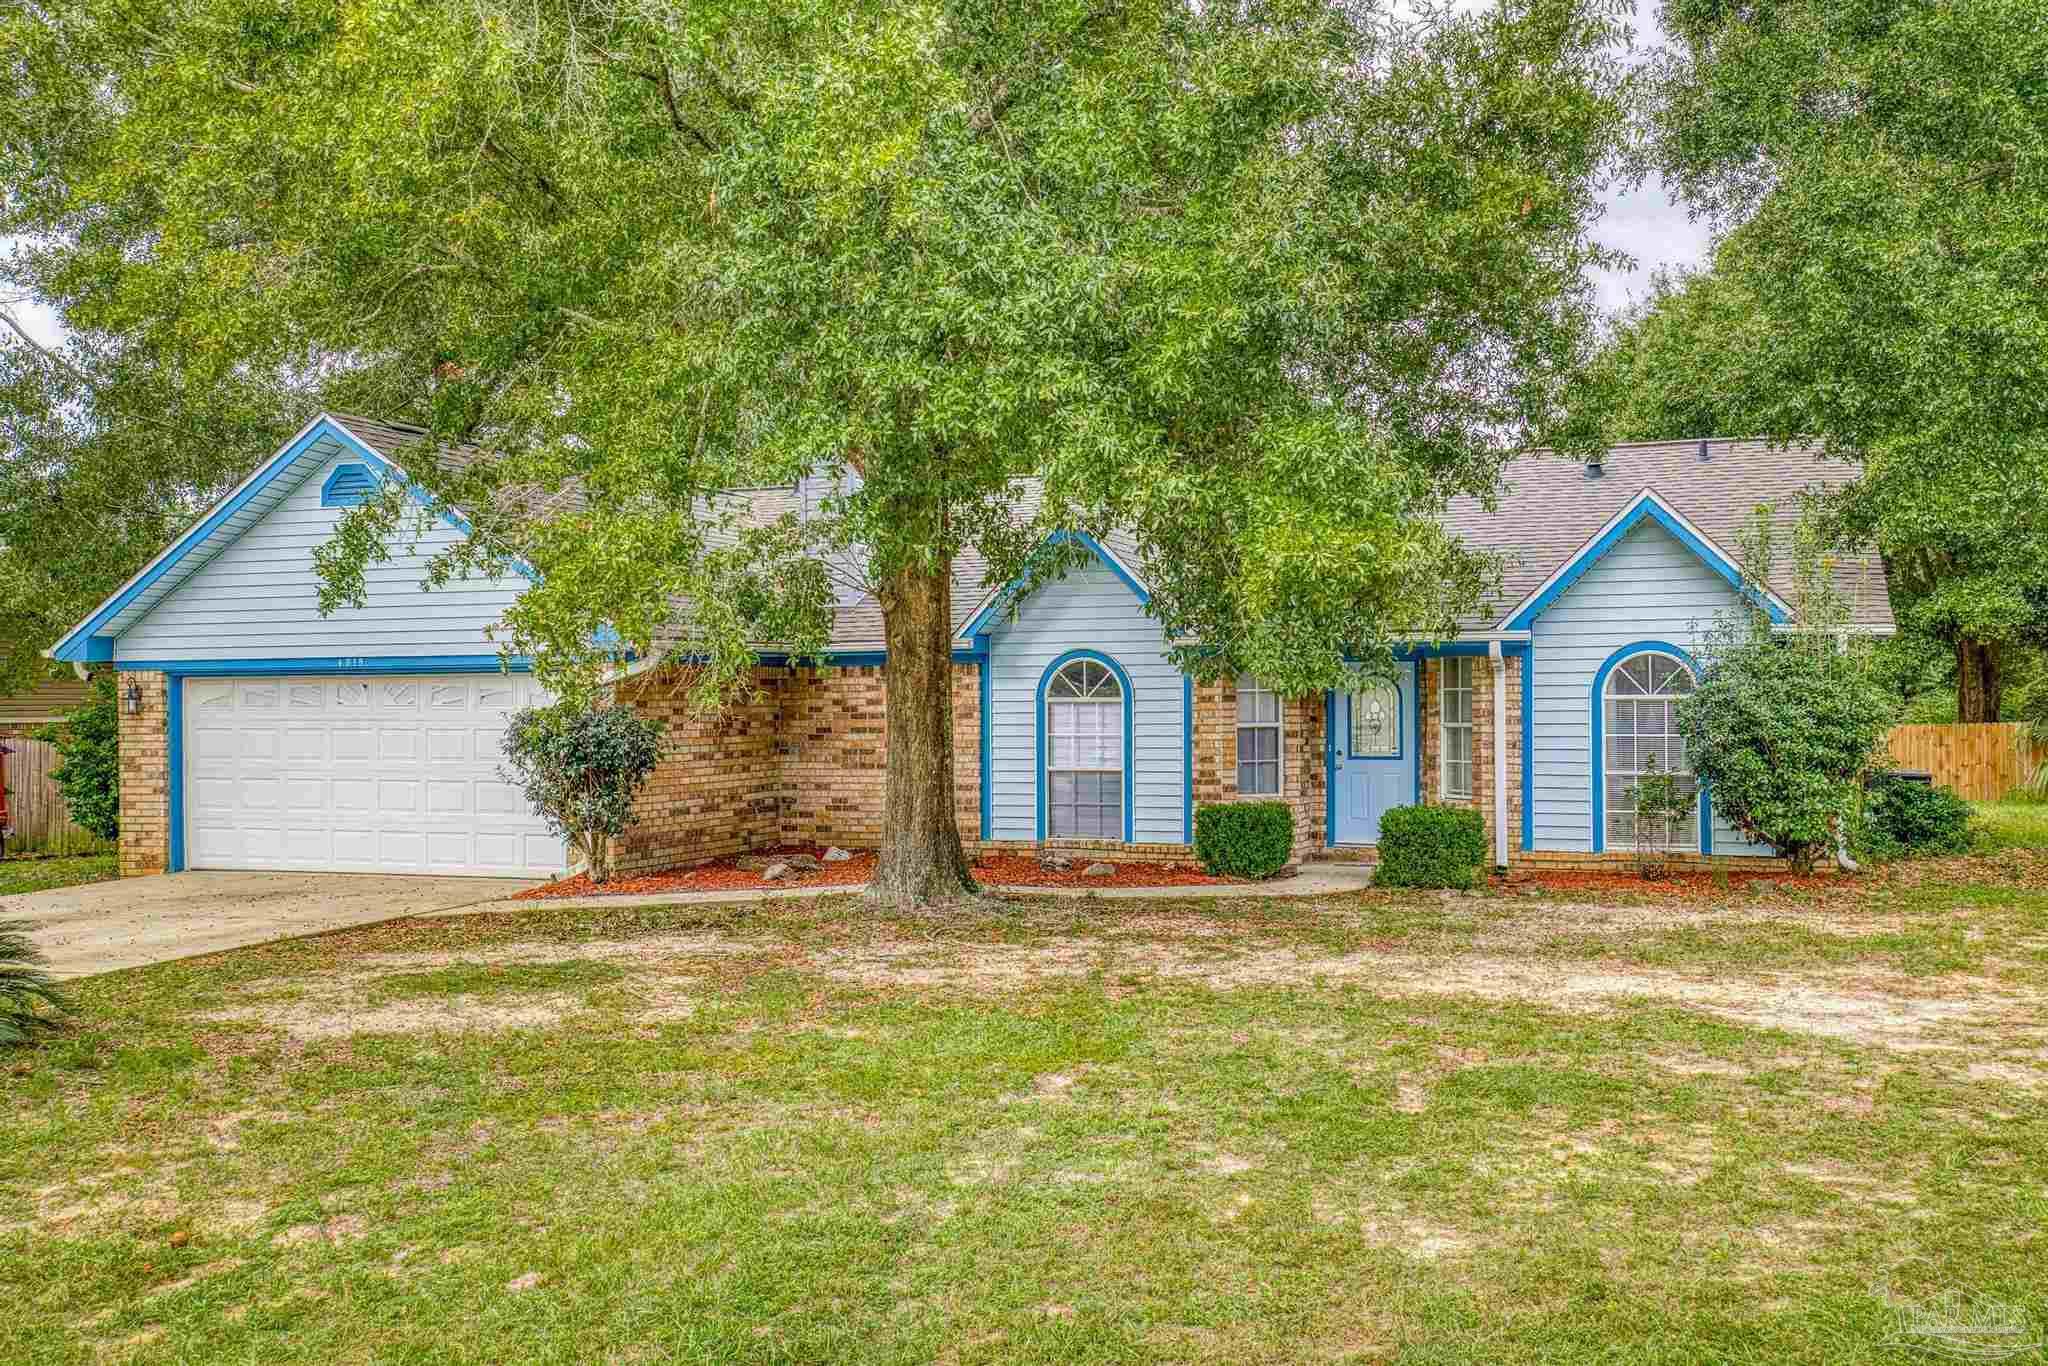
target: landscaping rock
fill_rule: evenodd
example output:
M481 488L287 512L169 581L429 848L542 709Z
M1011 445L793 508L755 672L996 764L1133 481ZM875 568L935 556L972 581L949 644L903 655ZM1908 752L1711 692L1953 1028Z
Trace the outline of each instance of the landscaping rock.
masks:
M817 872L824 866L816 856L805 853L782 855L752 855L742 856L734 860L735 866L743 870L767 874L768 870L779 866L787 871L802 872Z
M779 861L760 871L764 881L778 881L787 877L792 871L791 864Z
M1106 862L1096 862L1088 865L1082 869L1082 875L1089 877L1105 877L1114 876L1117 870L1114 865Z
M851 853L843 848L833 847L827 849L823 856L823 861L829 863L847 861L852 858Z
M1048 871L1067 871L1073 867L1073 860L1056 854L1045 854L1040 857L1038 861L1040 867Z

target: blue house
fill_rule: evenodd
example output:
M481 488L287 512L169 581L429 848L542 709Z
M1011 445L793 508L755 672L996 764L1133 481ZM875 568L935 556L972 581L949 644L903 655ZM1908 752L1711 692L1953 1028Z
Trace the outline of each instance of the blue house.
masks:
M1277 798L1293 806L1300 857L1370 857L1386 810L1422 800L1478 809L1497 862L1594 860L1634 847L1631 787L1647 761L1684 773L1670 710L1692 685L1704 635L1740 602L1733 543L1760 503L1791 522L1802 490L1840 483L1847 467L1750 442L1689 441L1620 446L1590 466L1535 452L1511 462L1497 511L1461 499L1446 516L1456 534L1505 558L1502 593L1449 641L1412 643L1392 680L1352 693L1285 698L1249 678L1199 687L1171 666L1133 546L1088 539L1089 562L1047 585L989 587L972 556L955 565L955 790L963 837L980 849L1064 848L1122 860L1185 860L1199 803ZM571 859L496 770L505 715L541 697L526 660L501 661L490 632L529 581L523 575L424 589L425 559L469 530L455 515L370 575L365 606L320 615L312 556L344 509L401 475L394 456L426 433L404 425L329 413L318 418L50 650L53 659L119 671L123 695L123 873L208 868L547 875ZM622 870L653 869L784 843L874 844L880 830L887 664L879 610L870 596L841 602L829 657L819 665L763 660L755 698L712 720L688 717L656 674L623 681L621 697L670 721L670 748L616 854ZM1871 556L1835 566L1855 633L1891 631L1882 566ZM1696 824L1672 840L1681 856L1761 856L1713 813L1710 793ZM765 515L804 508L805 487L749 492ZM1772 584L1767 606L1790 630L1785 584Z

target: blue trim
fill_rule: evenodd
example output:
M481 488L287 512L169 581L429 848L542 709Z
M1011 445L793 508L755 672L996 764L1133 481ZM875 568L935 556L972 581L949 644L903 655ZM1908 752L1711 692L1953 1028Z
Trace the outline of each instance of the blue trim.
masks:
M1393 652L1395 660L1403 662L1450 657L1489 657L1491 652L1490 642L1482 640L1472 641L1451 640L1427 645L1409 644L1396 647ZM1504 650L1522 642L1504 642Z
M991 751L992 737L992 655L984 653L977 662L980 704L980 747L979 751L980 785L979 799L980 817L978 840L991 840L992 802L991 778L992 772Z
M94 662L74 645L79 638L93 636L221 526L255 498L313 446L332 436L332 423L319 422L277 456L260 475L173 543L173 549L81 624L71 630L50 650L50 658L63 661Z
M404 471L360 440L339 424L323 418L322 425L328 427L341 442L362 456L380 471L386 479L400 484L409 497L427 510L437 512L441 519L466 536L473 535L473 526L455 510L443 504L439 505L428 491L407 477ZM538 573L521 561L512 558L509 566L522 577L533 583L541 581Z
M1591 751L1592 853L1605 853L1604 764L1604 689L1608 676L1621 663L1642 653L1660 653L1681 662L1697 683L1701 671L1690 654L1681 647L1664 641L1644 640L1624 646L1609 655L1596 673L1591 688ZM1702 852L1710 852L1711 819L1709 797L1703 790L1698 799L1699 817L1703 833Z
M840 667L877 667L885 665L887 657L885 649L870 651L852 651L830 652L824 657L827 663Z
M1191 676L1183 675L1183 722L1184 826L1184 843L1192 845L1194 841L1193 785L1192 761L1193 757L1193 681Z
M321 506L331 508L345 508L360 505L374 495L381 481L364 464L337 465L324 482L321 491Z
M1054 545L1075 542L1085 545L1120 580L1136 595L1141 605L1149 605L1150 592L1127 572L1101 543L1087 533L1062 531L1051 534L1043 544ZM956 632L956 636L978 636L991 630L1014 594L1022 587L1026 576L1020 575L1014 578L998 593L965 625Z
M187 677L247 677L304 674L386 674L527 672L532 660L515 656L507 667L498 655L429 657L417 659L387 658L212 661L123 661L116 667L122 671L147 670L166 673L167 772L169 836L168 873L185 871L184 788L182 719L184 682Z
M1326 690L1324 698L1325 759L1326 775L1325 848L1335 848L1335 817L1336 803L1335 780L1336 767L1334 690Z
M182 722L184 679L176 674L166 678L167 772L167 807L169 830L167 872L184 872L186 855L183 811L184 793Z
M1533 671L1534 659L1533 644L1525 644L1520 654L1523 664L1521 676L1521 787L1522 791L1521 844L1524 852L1533 851Z
M1507 623L1505 629L1525 630L1628 532L1647 518L1655 521L1741 594L1744 582L1740 569L1723 554L1686 529L1655 494L1646 490L1619 523L1579 554L1568 565L1561 577ZM1788 619L1784 610L1766 594L1761 599L1773 623L1782 624Z
M151 587L207 541L225 524L321 443L331 441L356 454L386 478L401 481L409 496L432 510L432 496L404 477L403 472L331 419L324 416L270 460L260 474L173 542L170 550L88 618L65 634L48 654L51 659L70 662L103 662L112 655L110 643L102 655L94 652L101 647L80 645L82 639L93 637ZM443 519L466 535L473 533L470 523L445 506L439 510ZM511 567L531 582L539 581L533 569L516 560Z
M496 654L482 655L403 657L337 657L273 659L188 660L121 660L115 667L121 671L159 671L175 677L261 676L348 674L497 673L531 671L532 659L514 656L508 662Z
M1117 677L1122 691L1124 762L1121 786L1124 811L1124 843L1133 843L1133 691L1128 675L1120 664L1108 655L1089 649L1076 649L1058 656L1047 665L1038 683L1035 695L1035 838L1041 842L1047 838L1045 775L1046 771L1046 691L1051 678L1065 665L1077 660L1088 659L1103 664Z

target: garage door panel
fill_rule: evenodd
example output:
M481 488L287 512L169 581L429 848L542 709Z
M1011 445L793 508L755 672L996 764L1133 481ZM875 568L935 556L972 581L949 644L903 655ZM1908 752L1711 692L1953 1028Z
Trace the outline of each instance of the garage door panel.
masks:
M547 700L531 679L496 676L431 676L393 679L188 680L185 685L184 797L188 867L515 875L550 875L566 866L565 848L496 771L506 711Z

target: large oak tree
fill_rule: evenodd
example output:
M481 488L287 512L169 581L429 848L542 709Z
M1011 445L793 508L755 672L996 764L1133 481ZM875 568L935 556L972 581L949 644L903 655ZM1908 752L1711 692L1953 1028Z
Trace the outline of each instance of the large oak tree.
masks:
M1657 300L1627 332L1605 375L1625 414L1616 434L1668 437L1711 424L1715 434L1821 439L1830 453L1860 465L1859 478L1827 509L1844 538L1876 544L1886 557L1906 620L1954 649L1961 720L1998 720L2004 652L2040 640L2048 623L2048 32L2038 0L1855 0L1668 0L1662 18L1675 41L1654 68L1650 160L1725 232L1710 272Z
M5 136L34 172L12 224L37 234L40 289L98 328L176 345L194 369L353 373L393 411L494 455L455 478L421 453L407 462L424 484L470 511L478 532L447 573L522 557L542 578L509 617L510 642L563 690L591 687L616 646L689 660L706 703L744 687L759 643L816 652L847 576L879 598L888 649L886 836L875 893L908 903L971 887L953 815L949 694L952 564L973 550L999 579L1063 567L1049 531L1121 528L1137 537L1156 615L1203 677L1247 667L1295 692L1385 664L1396 636L1446 634L1488 569L1432 519L1453 492L1491 490L1505 452L1548 431L1565 375L1586 349L1596 179L1617 132L1612 0L1519 0L1481 17L1404 19L1371 0L1019 0L921 4L753 0L74 0L14 11L0 56L19 76ZM321 558L336 603L405 528L398 503L355 512ZM808 520L752 524L718 490L820 479Z

